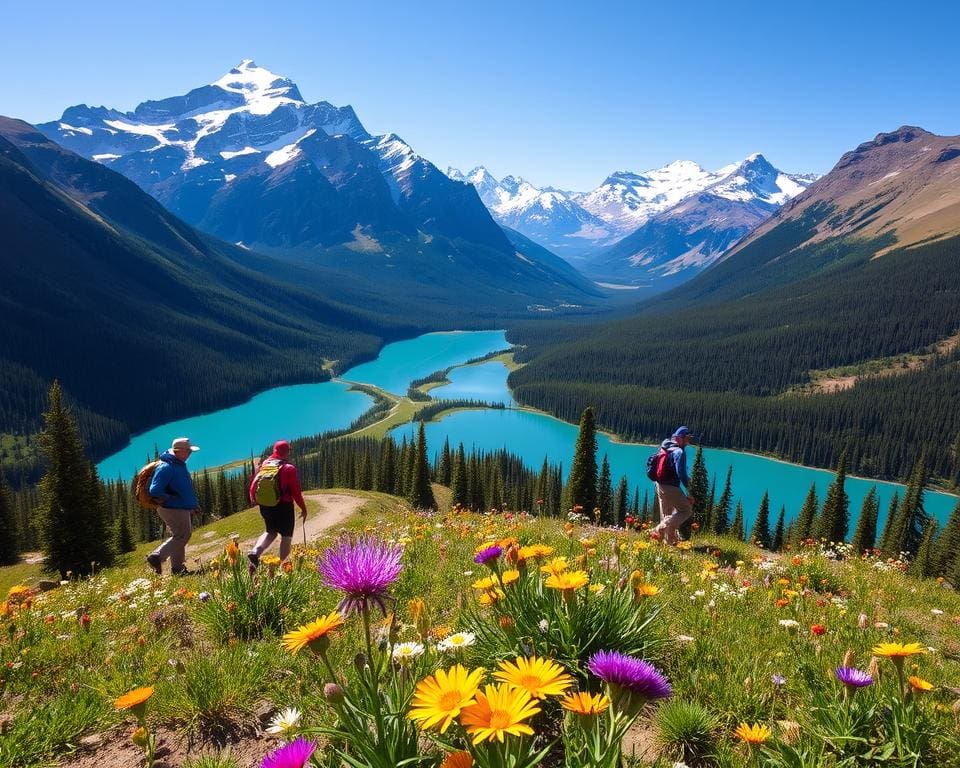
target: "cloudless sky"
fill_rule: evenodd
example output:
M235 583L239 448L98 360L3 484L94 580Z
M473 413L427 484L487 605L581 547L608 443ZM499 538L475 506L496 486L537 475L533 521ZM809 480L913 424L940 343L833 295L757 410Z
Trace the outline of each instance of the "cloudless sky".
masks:
M245 57L298 83L304 99L352 105L371 133L395 132L440 168L485 165L496 175L519 174L537 184L580 190L593 188L614 170L642 170L689 158L712 170L758 150L782 170L827 172L843 152L881 132L909 123L942 134L960 134L960 3L947 1L715 2L540 2L536 0L349 2L258 2L206 0L9 2L0 2L0 113L36 123L58 118L66 106L82 103L132 110L140 101L180 94L215 80Z

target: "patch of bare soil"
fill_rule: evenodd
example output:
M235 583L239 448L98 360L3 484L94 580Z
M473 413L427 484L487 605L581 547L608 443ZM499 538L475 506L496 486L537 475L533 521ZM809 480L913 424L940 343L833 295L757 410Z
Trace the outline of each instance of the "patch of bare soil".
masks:
M196 759L206 754L217 755L229 752L240 768L259 768L265 755L279 745L278 741L263 734L238 734L215 741L191 739L182 733L160 727L158 731L157 759L154 768L180 768L187 759ZM81 739L80 749L61 763L64 768L139 768L143 765L143 751L131 742L129 737L133 730L132 724Z
M308 516L305 525L301 523L298 512L294 541L314 540L331 528L339 525L351 515L362 507L366 499L348 494L318 492L304 495L305 500L318 502L320 510ZM227 538L212 536L208 537L204 536L198 541L187 545L187 557L189 562L207 557L223 548L227 542ZM258 537L248 538L240 543L241 548L251 549Z

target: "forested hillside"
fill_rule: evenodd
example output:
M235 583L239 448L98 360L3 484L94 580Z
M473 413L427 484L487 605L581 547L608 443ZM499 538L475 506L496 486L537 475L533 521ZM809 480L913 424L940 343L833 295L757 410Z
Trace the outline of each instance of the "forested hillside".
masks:
M596 326L521 327L510 338L525 345L528 365L510 375L517 399L573 421L586 405L595 405L599 422L626 438L654 439L681 423L691 422L709 444L771 453L812 465L833 466L843 446L848 446L853 471L879 477L904 477L917 455L927 449L933 473L953 484L958 482L960 437L960 356L948 350L915 367L862 378L843 391L794 393L787 390L811 382L813 372L925 349L955 333L960 325L960 239L946 240L870 258L887 241L828 241L793 251L791 259L770 260L771 249L788 252L791 233L776 228L768 237L779 238L773 246L763 238L738 255L739 261L725 262L630 319Z
M323 379L322 360L339 360L341 365L376 352L384 332L411 332L268 276L270 260L244 253L245 267L234 258L237 249L202 236L179 221L125 178L61 149L20 121L0 121L0 228L5 236L0 256L0 309L4 317L4 341L0 358L0 433L28 436L37 430L50 380L60 378L69 399L78 406L85 438L94 456L125 440L129 431L179 415L241 400L256 390L281 383ZM34 453L22 438L16 442L6 439L1 457L15 482L36 470Z

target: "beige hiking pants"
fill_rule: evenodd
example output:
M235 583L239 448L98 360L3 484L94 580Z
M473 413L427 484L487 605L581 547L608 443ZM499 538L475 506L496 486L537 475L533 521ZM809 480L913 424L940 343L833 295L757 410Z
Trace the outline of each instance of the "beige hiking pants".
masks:
M660 522L654 529L666 543L675 544L679 539L678 529L692 514L692 508L689 500L679 487L660 483L656 483L656 493L660 514Z
M156 509L158 515L166 525L171 535L152 553L160 558L161 562L169 556L171 563L171 572L176 574L183 570L185 562L185 547L192 534L192 510L166 508L162 506Z

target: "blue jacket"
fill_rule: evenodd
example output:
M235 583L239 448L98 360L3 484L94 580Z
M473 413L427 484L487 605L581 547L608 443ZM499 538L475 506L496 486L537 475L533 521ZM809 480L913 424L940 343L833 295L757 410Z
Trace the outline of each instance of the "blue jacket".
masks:
M670 452L674 465L675 472L680 484L689 490L690 480L687 472L685 451L671 439L665 439L661 445L661 449L665 450Z
M169 451L165 451L159 458L162 463L155 471L150 484L149 495L153 497L164 499L162 506L173 509L194 509L198 507L199 503L194 491L191 476L186 464Z

